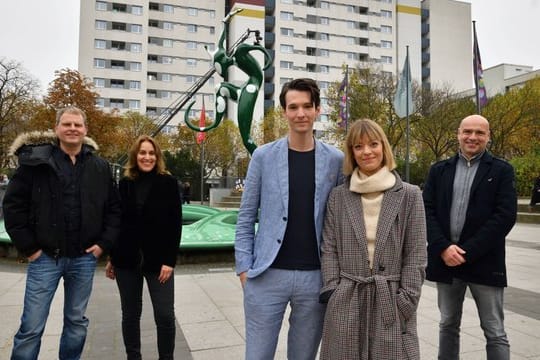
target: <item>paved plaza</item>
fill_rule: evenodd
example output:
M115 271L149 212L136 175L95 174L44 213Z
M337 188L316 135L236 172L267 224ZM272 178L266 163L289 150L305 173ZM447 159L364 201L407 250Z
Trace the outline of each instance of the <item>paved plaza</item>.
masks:
M188 265L179 265L175 277L175 304L178 334L175 359L216 360L230 360L243 359L244 345L244 335L241 285L233 271L233 264L212 264L196 270L185 271ZM507 258L509 285L505 293L505 308L506 324L513 360L535 359L540 360L540 225L517 224L509 235L507 242ZM90 322L89 332L83 358L106 360L125 359L121 333L121 315L118 292L114 282L105 278L102 263L95 277L94 289L88 311ZM18 328L23 298L26 265L16 263L12 258L0 262L0 359L9 359L13 336ZM425 282L418 312L420 342L422 359L435 359L437 352L439 314L436 303L436 290L433 283ZM468 297L465 303L462 327L461 360L485 360L484 340L473 301ZM62 320L62 292L61 287L55 298L43 340L40 360L57 359L58 344ZM149 297L145 294L142 327L143 359L157 359L155 330ZM285 320L281 334L276 359L286 359L286 335L287 325Z

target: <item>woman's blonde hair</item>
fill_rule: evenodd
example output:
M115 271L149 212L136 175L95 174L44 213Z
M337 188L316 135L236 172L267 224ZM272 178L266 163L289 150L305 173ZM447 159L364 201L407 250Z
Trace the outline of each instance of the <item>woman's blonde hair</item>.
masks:
M142 135L134 142L128 154L128 159L127 163L124 168L124 176L125 176L131 179L135 179L140 175L140 171L137 164L137 155L143 142L148 142L152 144L154 148L156 158L155 169L156 173L161 174L171 174L166 169L162 153L160 148L156 141L150 136L146 135Z
M383 130L375 121L368 119L361 119L353 122L348 131L344 147L345 158L343 164L343 172L345 176L350 176L357 166L353 151L353 146L361 141L364 136L371 141L376 140L381 141L383 148L383 158L382 165L387 167L390 170L394 170L397 166L387 137Z

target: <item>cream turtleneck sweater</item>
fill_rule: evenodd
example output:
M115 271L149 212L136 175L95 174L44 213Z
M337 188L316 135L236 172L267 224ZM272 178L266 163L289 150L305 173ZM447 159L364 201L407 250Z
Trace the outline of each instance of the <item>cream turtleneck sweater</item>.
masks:
M353 192L361 194L361 197L367 241L368 252L370 268L373 268L373 260L375 248L377 226L384 192L394 186L396 182L396 176L384 165L378 172L370 176L364 175L357 167L353 172L351 176L349 190Z

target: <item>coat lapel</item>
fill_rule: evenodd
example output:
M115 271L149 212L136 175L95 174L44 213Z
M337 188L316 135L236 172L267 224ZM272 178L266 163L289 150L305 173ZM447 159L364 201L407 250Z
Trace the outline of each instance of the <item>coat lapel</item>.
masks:
M343 186L347 186L347 190L343 192L344 194L344 204L345 212L353 229L354 235L357 242L359 248L365 257L368 258L367 239L365 230L363 209L360 194L352 192L348 190L349 182L345 182L347 183Z
M404 196L404 189L401 180L396 175L396 183L393 188L386 191L383 196L380 213L378 219L376 237L375 250L373 263L378 265L381 254L385 251L385 243L389 237L390 230L394 224L394 220L397 216L399 210Z
M288 139L284 137L277 145L276 174L278 174L278 181L280 194L280 198L284 209L288 209L289 199L289 179L288 156Z

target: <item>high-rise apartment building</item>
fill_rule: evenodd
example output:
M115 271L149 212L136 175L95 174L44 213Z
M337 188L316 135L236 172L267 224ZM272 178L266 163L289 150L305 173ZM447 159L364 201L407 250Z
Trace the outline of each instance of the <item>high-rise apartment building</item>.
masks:
M395 76L403 67L406 46L409 46L412 79L426 84L443 79L457 83L460 89L462 82L472 83L472 72L459 68L448 72L447 63L471 65L471 41L470 6L455 6L455 0L334 0L156 0L150 2L139 0L81 0L79 70L93 81L100 95L98 106L108 109L129 109L152 115L159 115L212 67L210 56L205 49L214 50L223 27L222 19L230 10L241 9L228 24L228 45L232 44L248 30L259 30L262 44L273 58L273 65L265 71L264 83L256 105L254 121L261 119L266 109L279 105L279 93L283 83L296 77L311 77L317 80L322 90L321 124L327 122L330 110L327 105L326 90L330 84L343 80L343 67L347 64L351 70L359 66L368 67ZM224 80L215 74L197 93L197 102L190 115L195 118L202 104L201 95L205 96L207 116L213 117L215 84ZM236 68L228 72L227 80L238 85L246 80L246 75ZM459 25L460 31L443 36L443 30L453 23ZM229 101L228 117L235 119L236 105ZM445 8L441 5L435 8L434 3L443 3L453 10L444 15ZM181 111L171 124L179 124L184 115ZM253 52L255 57L263 61L263 53Z

